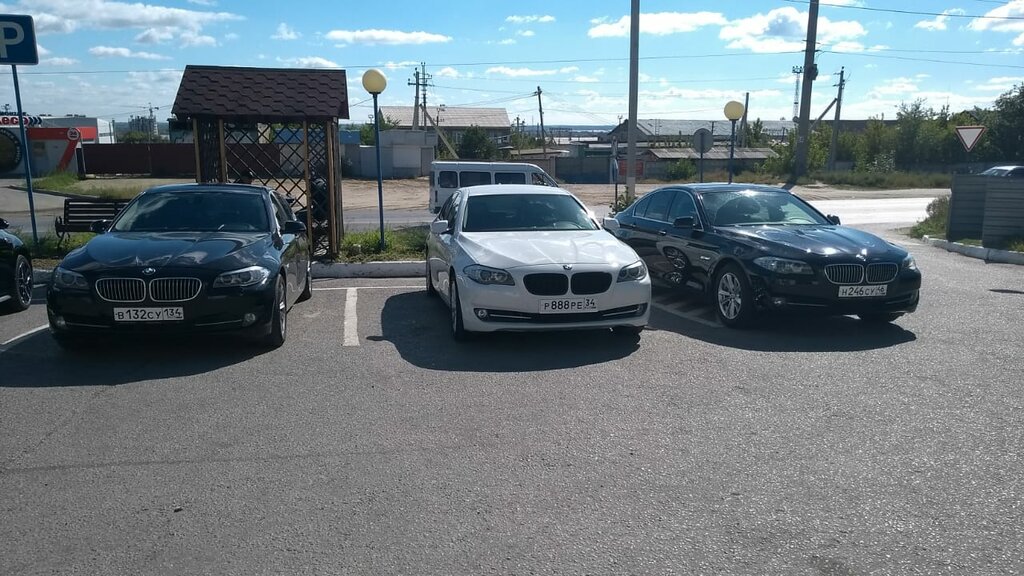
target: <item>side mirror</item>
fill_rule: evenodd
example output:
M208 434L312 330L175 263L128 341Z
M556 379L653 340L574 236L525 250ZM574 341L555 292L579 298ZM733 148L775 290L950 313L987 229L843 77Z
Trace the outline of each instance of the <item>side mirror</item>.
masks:
M91 232L98 234L102 234L106 232L109 228L112 222L113 221L107 220L98 220L91 222L90 227Z
M434 234L442 234L450 232L450 228L448 220L436 220L430 223L430 232Z
M298 235L306 232L307 230L306 224L298 220L291 220L285 222L281 232L284 234L293 234Z
M831 224L836 225L840 225L841 223L840 217L836 215L827 215L826 217Z
M620 229L620 224L617 219L609 217L605 217L603 220L603 228L607 230L612 231Z
M673 222L673 226L676 228L694 228L694 219L691 215L686 217L682 217L676 218Z
M10 226L8 222L9 221L7 221L1 217L0 218L0 230L6 229Z

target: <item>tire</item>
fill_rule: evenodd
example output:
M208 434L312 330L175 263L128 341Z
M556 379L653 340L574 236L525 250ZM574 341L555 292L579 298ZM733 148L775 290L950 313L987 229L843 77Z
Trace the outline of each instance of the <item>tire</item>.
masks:
M858 314L859 319L864 322L874 324L882 324L891 323L903 315L902 313L868 313L866 314Z
M453 339L457 341L465 341L469 339L470 333L465 329L461 307L461 302L458 291L457 282L453 274L450 283L449 299L450 315L450 326Z
M712 292L713 302L718 319L725 325L732 328L739 328L749 326L755 317L753 294L749 280L744 272L736 264L726 264L716 273Z
M433 285L430 270L429 259L429 255L427 255L426 260L425 270L426 282L426 294L431 297L437 296L437 292Z
M25 256L20 254L16 256L11 279L12 292L11 299L4 303L5 308L13 312L18 312L23 311L29 308L32 302L33 282L33 270L30 260Z
M283 345L286 339L287 333L287 287L284 277L279 275L277 278L275 286L275 296L271 318L271 327L270 331L264 338L262 343L269 348L277 348Z
M296 302L303 302L311 299L312 295L311 272L311 261L307 260L306 275L305 284L303 290L297 298Z

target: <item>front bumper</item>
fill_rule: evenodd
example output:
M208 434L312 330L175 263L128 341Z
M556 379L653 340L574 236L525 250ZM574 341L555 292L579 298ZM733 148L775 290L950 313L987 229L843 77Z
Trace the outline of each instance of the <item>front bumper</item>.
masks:
M830 282L820 275L805 278L791 275L751 275L751 284L760 308L771 311L815 313L834 315L892 313L910 313L916 310L920 299L921 274L918 270L903 270L899 272L893 281L884 284L887 293L883 296L859 297L839 297L839 285Z
M527 271L519 270L515 273L516 285L510 286L482 285L467 277L461 275L457 277L464 326L466 330L474 332L571 330L605 328L612 328L622 326L643 327L648 324L650 314L651 288L649 276L639 281L613 282L606 291L596 294L575 294L570 291L561 295L533 295L525 288L522 278L525 272L545 271L532 267ZM597 309L578 312L554 313L540 313L542 300L561 299L572 299L594 298ZM591 269L581 269L577 271L594 271Z
M210 294L204 289L197 298L184 302L154 302L150 300L134 303L112 303L99 298L94 291L67 291L50 288L47 293L47 313L51 331L64 334L121 335L170 335L216 333L238 333L250 336L259 336L268 333L271 326L274 298L273 284L268 282L263 285L247 288L224 289ZM115 321L114 308L163 308L182 307L184 319L179 321Z

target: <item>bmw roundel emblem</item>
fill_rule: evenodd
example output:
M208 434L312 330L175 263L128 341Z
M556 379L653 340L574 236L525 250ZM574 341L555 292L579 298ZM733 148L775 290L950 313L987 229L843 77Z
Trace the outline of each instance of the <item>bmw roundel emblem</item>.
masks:
M573 266L569 264L563 264L563 269L567 271L572 270Z
M141 271L143 275L147 275L148 276L153 274L157 271L155 269L151 267L146 267L148 268L145 268Z

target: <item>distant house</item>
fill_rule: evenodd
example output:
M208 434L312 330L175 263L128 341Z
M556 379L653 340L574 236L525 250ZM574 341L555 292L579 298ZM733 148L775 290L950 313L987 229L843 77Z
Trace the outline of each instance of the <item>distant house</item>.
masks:
M725 142L731 138L731 123L723 118L721 121L711 120L637 119L637 141L648 143L682 143L688 146L696 130L703 128L712 131L715 140ZM762 120L761 122L765 134L775 141L784 140L790 132L796 129L795 123L788 121L772 121ZM617 141L624 144L628 139L628 122L624 121L604 136L605 141ZM740 138L740 128L737 122L737 143ZM747 124L754 124L751 120Z
M639 158L643 165L643 175L647 178L664 178L670 166L680 160L692 160L695 166L700 164L701 156L697 150L689 147L677 147L673 148L646 148L639 152ZM735 148L734 152L733 165L735 170L750 170L769 158L774 158L779 155L770 148ZM729 146L716 146L703 155L704 167L705 171L716 170L724 170L728 168L729 152Z
M511 125L507 111L503 108L484 108L428 106L425 119L421 106L419 117L419 129L432 132L437 126L456 148L466 130L473 126L483 128L488 136L499 146L508 142L511 132ZM413 128L414 106L380 106L381 118L389 118L398 122L398 130L409 130Z

